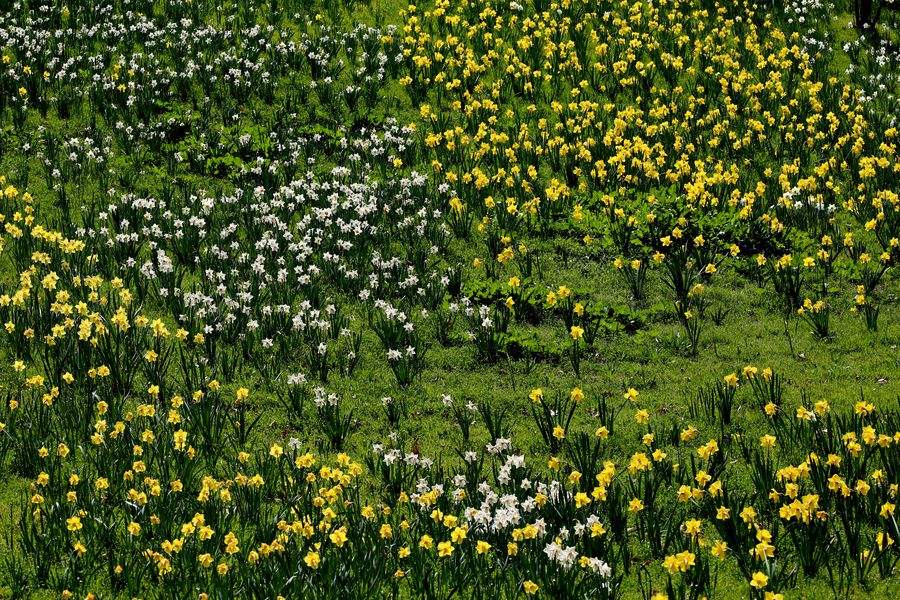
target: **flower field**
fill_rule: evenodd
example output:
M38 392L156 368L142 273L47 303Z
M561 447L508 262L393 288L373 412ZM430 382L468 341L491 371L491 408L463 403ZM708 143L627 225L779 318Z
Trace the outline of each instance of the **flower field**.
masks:
M900 13L886 0L858 32L860 0L769 2L702 0L240 0L5 0L0 9L0 598L183 599L502 598L688 600L707 598L895 598L900 596L900 153Z

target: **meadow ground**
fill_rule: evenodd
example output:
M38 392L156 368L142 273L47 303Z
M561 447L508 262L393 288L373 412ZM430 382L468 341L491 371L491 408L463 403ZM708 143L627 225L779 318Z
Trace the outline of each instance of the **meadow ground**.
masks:
M875 35L858 37L851 3L594 2L569 0L427 2L283 0L43 1L0 7L0 321L0 598L513 598L895 598L900 592L895 504L900 478L900 237L896 17L886 11Z

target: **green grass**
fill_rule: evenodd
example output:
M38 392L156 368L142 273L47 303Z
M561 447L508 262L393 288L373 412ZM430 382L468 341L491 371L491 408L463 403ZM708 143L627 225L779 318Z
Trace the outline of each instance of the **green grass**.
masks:
M699 388L747 365L770 366L786 378L786 397L793 407L805 393L811 400L828 399L836 409L846 409L862 397L885 409L897 406L900 322L896 305L886 305L881 318L882 328L877 334L867 332L861 318L839 313L833 320L836 339L826 343L814 338L804 323L793 317L787 324L770 304L771 291L737 281L723 281L711 288L731 310L722 326L708 325L697 358L692 358L675 348L680 327L665 313L632 336L621 330L599 341L583 362L581 380L576 379L565 355L558 363L537 363L529 374L523 361L502 362L491 366L479 363L470 344L442 348L435 343L427 353L428 368L409 390L397 390L393 375L385 365L373 334L364 347L363 358L353 378L331 378L326 387L339 393L352 408L358 424L349 446L356 454L368 452L372 443L382 441L389 430L379 398L406 398L410 413L401 426L402 435L429 456L454 456L460 440L458 430L441 402L441 396L448 393L458 400L485 400L509 410L515 432L539 449L541 442L528 434L533 429L527 392L533 388L566 391L580 385L591 402L602 394L613 394L617 400L629 386L641 392L641 405L686 423L690 420L687 409ZM272 398L264 403L270 434L279 434L292 423ZM603 282L615 286L608 271L604 275L585 276L582 281L597 282L597 299L624 303L621 292L603 291ZM564 327L560 321L537 328L536 335L563 342ZM738 395L744 413L751 413L752 396L747 389ZM582 428L593 421L581 411L578 416ZM760 424L761 415L747 414L747 422ZM485 430L475 427L482 442L488 441ZM569 273L561 273L559 281L572 281ZM264 389L267 382L256 381Z

